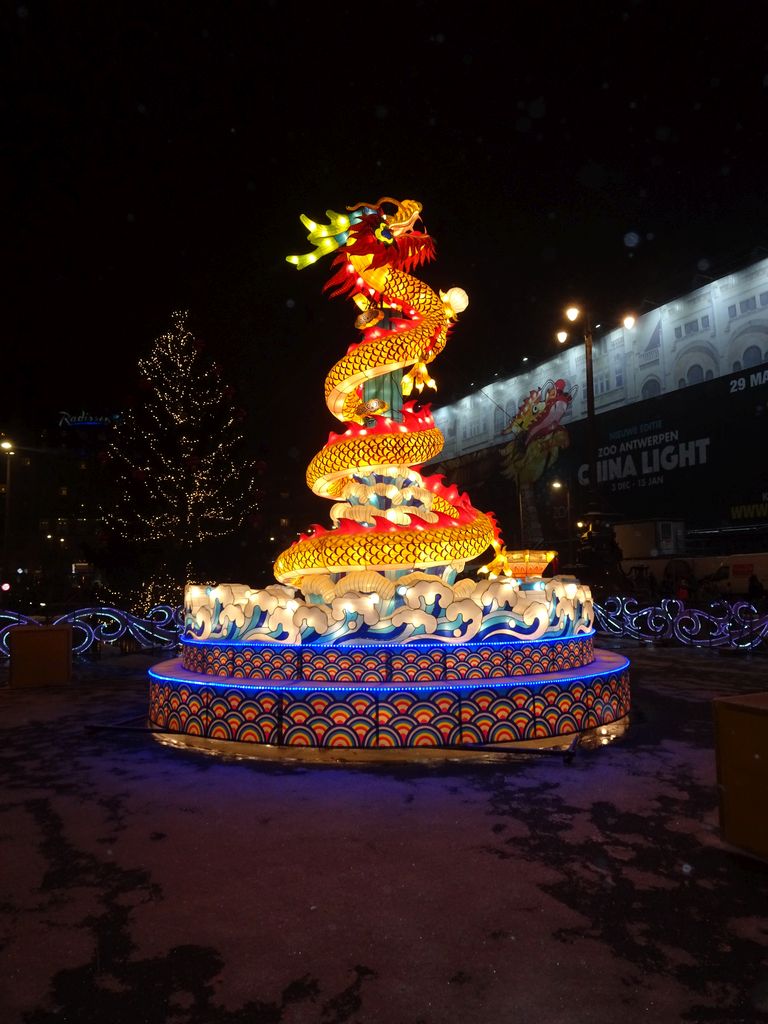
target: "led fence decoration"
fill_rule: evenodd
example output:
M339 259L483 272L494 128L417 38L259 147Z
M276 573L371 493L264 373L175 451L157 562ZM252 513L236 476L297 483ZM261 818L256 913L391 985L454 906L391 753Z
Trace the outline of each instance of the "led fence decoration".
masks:
M706 610L687 606L676 598L663 599L660 605L640 606L632 597L610 596L601 604L593 603L596 634L651 643L672 641L683 646L726 649L745 652L756 651L768 641L768 614L759 614L754 606L742 600L732 602L721 600L714 602ZM73 655L85 655L104 644L114 645L130 638L138 649L175 651L185 630L185 611L183 606L157 605L142 618L121 609L99 605L77 609L43 622L39 617L12 610L0 610L0 660L9 658L9 633L17 625L33 626L71 624L73 628Z
M444 440L420 394L436 387L430 368L469 301L461 287L436 292L410 272L434 257L434 242L421 226L421 203L384 198L375 203L357 203L342 214L328 209L326 225L301 216L312 251L287 259L300 270L332 254L332 274L324 289L355 302L357 338L326 374L324 401L342 426L310 461L305 480L314 493L330 500L330 527L315 526L279 555L274 564L276 583L257 590L243 584L186 585L181 657L151 670L150 720L154 725L190 739L339 747L473 746L557 737L626 721L629 705L628 660L593 648L593 607L590 589L569 576L541 577L555 551L506 551L493 514L476 509L465 493L420 469L441 451ZM486 556L479 578L462 576L467 563Z
M768 637L768 614L759 615L752 604L742 600L732 602L721 600L711 603L708 610L687 607L680 599L665 597L658 606L640 606L634 598L613 596L607 598L602 606L595 605L596 620L601 631L607 635L651 642L672 640L683 645L706 648L719 648L744 651L757 650Z
M175 650L178 646L180 633L183 628L183 608L166 605L155 605L143 618L110 606L99 605L79 609L51 618L47 625L72 625L72 650L75 655L87 654L97 644L118 644L127 640L132 641L138 649L151 650L162 649ZM16 625L43 626L39 618L18 612L0 611L0 658L10 656L9 634Z

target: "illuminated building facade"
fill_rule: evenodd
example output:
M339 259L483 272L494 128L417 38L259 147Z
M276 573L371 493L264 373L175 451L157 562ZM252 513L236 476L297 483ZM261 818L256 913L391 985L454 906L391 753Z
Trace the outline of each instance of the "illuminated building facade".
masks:
M593 355L597 459L597 487L601 506L622 519L664 518L684 521L687 530L752 533L746 545L764 544L768 523L768 475L764 454L768 432L768 259L762 259L640 315L631 329L620 327L603 334L595 325ZM454 403L435 410L434 419L445 438L444 451L432 468L449 473L464 487L473 488L495 507L503 529L514 536L517 521L516 486L522 455L526 438L509 430L532 394L542 403L555 382L568 400L559 406L557 450L528 472L527 500L538 505L544 539L551 544L552 524L546 522L548 489L556 476L568 483L575 515L584 507L589 464L586 427L585 346L576 344L521 374L486 385Z

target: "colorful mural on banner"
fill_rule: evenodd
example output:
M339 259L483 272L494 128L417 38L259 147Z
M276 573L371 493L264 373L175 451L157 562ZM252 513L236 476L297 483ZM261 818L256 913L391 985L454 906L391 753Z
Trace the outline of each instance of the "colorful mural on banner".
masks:
M625 519L665 518L682 520L688 529L768 525L768 464L763 455L768 437L768 364L745 370L605 412L596 417L597 467L597 490L603 510ZM448 472L460 487L473 490L496 509L501 530L512 537L517 534L519 513L516 486L520 478L523 493L536 508L544 538L558 536L557 507L552 501L551 482L557 478L567 485L574 516L584 511L589 473L587 421L581 419L558 426L545 459L534 438L512 424L524 421L523 404L509 426L513 441L453 458L433 467L439 472Z
M533 390L520 402L516 415L501 432L512 439L501 448L502 475L514 481L517 494L521 544L525 536L527 542L538 545L544 543L544 533L533 486L548 468L556 464L560 451L570 444L568 432L562 425L562 420L570 408L577 386L569 388L567 380L559 379L555 381L549 380Z

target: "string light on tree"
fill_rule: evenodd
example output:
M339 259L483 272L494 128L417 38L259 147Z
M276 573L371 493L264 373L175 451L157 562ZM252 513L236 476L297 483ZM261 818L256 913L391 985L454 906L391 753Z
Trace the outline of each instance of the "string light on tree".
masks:
M149 544L163 552L166 567L183 565L183 571L192 571L193 555L204 541L234 533L256 508L255 463L241 453L244 437L238 423L238 411L231 400L232 390L222 383L219 369L187 326L187 313L175 312L170 331L157 338L149 354L137 362L145 396L143 401L124 415L114 430L108 454L117 471L117 499L105 518L107 526L124 541L134 545Z

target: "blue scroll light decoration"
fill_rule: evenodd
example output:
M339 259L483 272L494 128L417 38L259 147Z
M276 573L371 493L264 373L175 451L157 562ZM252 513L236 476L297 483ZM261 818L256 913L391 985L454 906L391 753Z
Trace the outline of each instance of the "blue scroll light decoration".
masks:
M614 596L606 599L603 605L594 604L596 632L606 636L650 642L666 641L701 648L724 648L748 651L755 651L768 637L768 614L759 615L753 605L743 599L732 602L721 600L713 602L707 611L688 607L680 600L673 598L662 599L660 605L640 607L634 598Z
M79 609L54 618L47 625L71 625L73 629L73 654L82 655L96 642L114 644L130 636L140 648L148 650L163 649L174 650L178 647L183 626L183 608L166 605L157 605L150 609L146 616L142 618L116 608L105 606ZM0 657L9 657L9 633L16 625L43 625L38 618L10 611L0 611Z
M682 601L672 598L663 599L660 604L640 607L634 598L611 596L602 605L594 602L595 630L604 637L650 642L668 642L702 648L724 648L745 651L756 651L768 639L768 614L758 614L754 606L745 601L715 601L706 611L688 607ZM82 655L96 642L115 644L129 636L144 650L177 650L184 627L184 606L156 605L142 618L116 608L101 606L76 610L51 620L48 625L70 624L73 628L73 654ZM39 619L20 613L1 610L0 615L0 658L9 656L9 632L17 625L42 625Z

